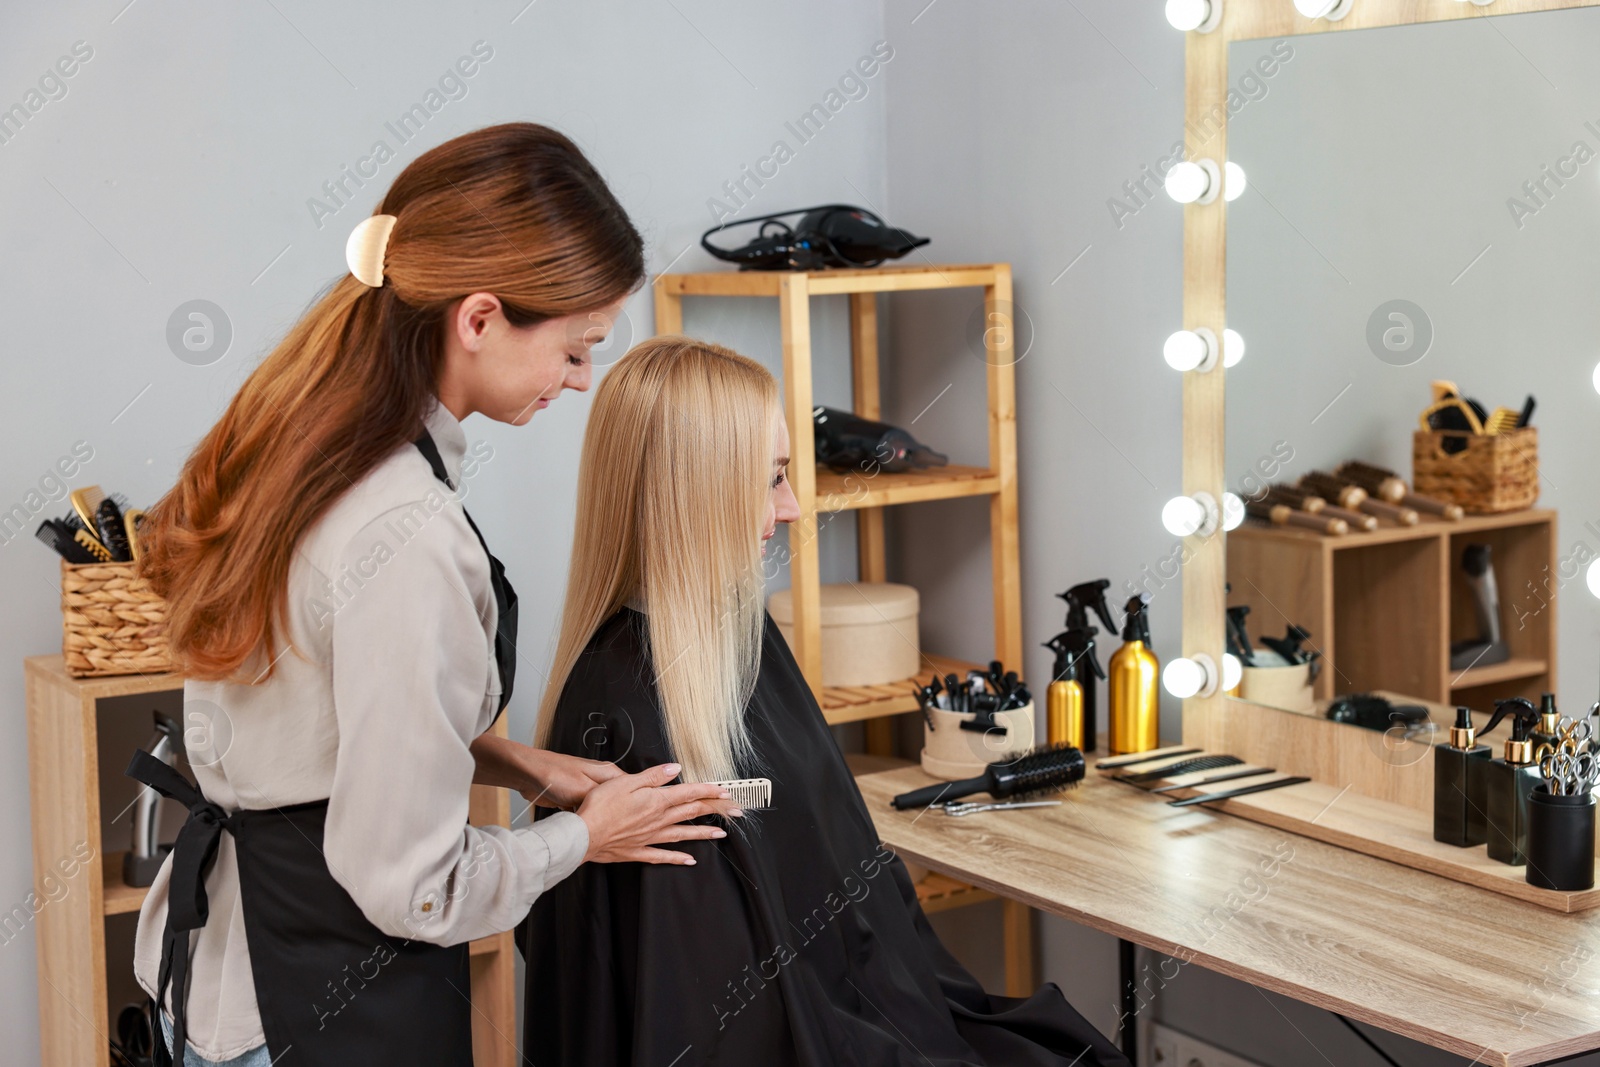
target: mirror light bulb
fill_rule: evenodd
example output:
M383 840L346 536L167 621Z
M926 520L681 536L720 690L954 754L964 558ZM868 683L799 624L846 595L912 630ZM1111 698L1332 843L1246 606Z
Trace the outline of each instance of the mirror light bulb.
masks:
M1209 189L1210 177L1198 163L1187 161L1176 163L1168 172L1164 184L1167 192L1172 199L1181 204L1187 204L1199 201Z
M1242 663L1238 657L1231 653L1225 653L1223 658L1222 679L1222 688L1226 691L1231 691L1242 682Z
M1222 511L1222 522L1224 531L1231 531L1238 528L1242 523L1246 514L1244 502L1239 496L1231 492L1225 492L1223 496Z
M1204 523L1205 516L1203 506L1191 496L1180 496L1170 499L1162 509L1162 523L1165 529L1174 536L1185 537L1197 533Z
M1169 662L1162 672L1163 685L1170 694L1180 699L1186 699L1196 696L1208 696L1216 690L1217 674L1215 664L1208 655L1197 654L1192 657L1178 657Z
M1197 695L1204 683L1204 673L1199 664L1189 658L1176 658L1168 663L1161 674L1164 686L1171 695L1180 699L1186 699Z
M1164 344L1163 353L1165 361L1174 369L1185 372L1196 369L1204 359L1206 354L1206 346L1204 341L1197 333L1187 330L1181 330L1171 334ZM1597 368L1597 383L1600 383L1600 368Z
M1210 15L1210 4L1205 0L1166 0L1165 13L1167 20L1175 29L1185 32L1196 30Z
M1350 10L1352 0L1294 0L1294 6L1302 16L1313 19L1321 17L1331 20L1341 20Z
M1597 392L1600 392L1600 364L1597 364L1592 375L1592 382Z
M1196 31L1207 33L1215 29L1220 23L1222 0L1167 0L1165 7L1166 18L1173 27L1183 32Z
M1600 558L1590 564L1586 573L1586 582L1590 591L1595 597L1600 598Z
M1224 164L1224 199L1230 202L1236 200L1246 190L1248 183L1247 177L1243 168L1230 160Z
M1224 332L1223 353L1223 364L1225 368L1232 368L1241 362L1245 354L1245 341L1239 333L1231 328L1226 328ZM1600 366L1596 367L1597 382L1600 382ZM1600 385L1597 385L1597 391L1600 391Z

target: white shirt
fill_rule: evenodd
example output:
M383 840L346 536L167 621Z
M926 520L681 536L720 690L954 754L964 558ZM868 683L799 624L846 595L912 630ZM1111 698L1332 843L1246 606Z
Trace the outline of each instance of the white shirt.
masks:
M186 681L183 730L191 767L205 796L226 810L272 808L328 799L324 847L330 872L377 928L393 936L448 946L512 929L541 893L576 869L588 849L587 825L576 814L562 812L520 830L466 825L474 760L468 746L494 721L501 690L493 649L497 614L486 556L455 497L410 444L392 454L333 504L301 538L288 580L288 650L281 648L272 678L259 684ZM206 1059L227 1060L264 1043L248 955L233 837L224 831L208 887L209 923L194 935L187 1014L188 1041ZM162 866L140 913L135 954L136 977L149 994L156 994L171 859ZM456 484L467 444L459 421L437 404L425 422Z

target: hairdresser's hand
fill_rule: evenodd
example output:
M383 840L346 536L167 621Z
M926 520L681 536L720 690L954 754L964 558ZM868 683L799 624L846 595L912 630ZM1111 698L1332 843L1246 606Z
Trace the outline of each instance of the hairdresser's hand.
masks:
M719 827L681 825L689 820L711 814L737 817L743 814L731 801L730 794L719 786L706 784L666 785L680 773L678 764L664 764L633 775L621 775L594 787L577 812L589 828L589 846L585 862L630 862L692 864L696 861L685 853L654 847L664 843L722 838L727 833Z
M574 811L597 784L625 774L614 763L585 759L540 749L486 733L470 745L475 761L474 784L495 786L516 790L532 804Z
M531 804L576 811L595 786L626 774L615 763L591 760L546 750L530 748L524 756L524 763L532 782L520 792Z

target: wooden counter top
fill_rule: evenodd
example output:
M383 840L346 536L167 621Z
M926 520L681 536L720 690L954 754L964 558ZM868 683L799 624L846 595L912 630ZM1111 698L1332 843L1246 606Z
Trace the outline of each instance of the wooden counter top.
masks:
M1092 775L1055 808L985 813L955 819L937 811L895 812L888 805L893 794L933 782L917 767L863 776L858 782L882 839L906 860L1203 967L1491 1065L1525 1067L1600 1047L1600 914L1559 913L1199 807L1172 810L1160 798Z

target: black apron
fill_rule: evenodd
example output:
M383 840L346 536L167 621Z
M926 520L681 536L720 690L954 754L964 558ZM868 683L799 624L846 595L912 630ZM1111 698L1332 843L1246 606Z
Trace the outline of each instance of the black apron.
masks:
M357 1063L415 1064L433 1067L472 1067L470 960L468 944L445 947L388 936L371 923L328 869L322 847L328 801L227 813L172 767L139 750L126 773L190 810L173 848L168 905L156 999L160 1005L170 984L174 1042L179 1063L185 1046L190 933L208 922L208 901L204 883L225 828L233 834L253 981L267 1047L276 1067L342 1067ZM514 680L518 598L469 515L467 519L488 556L498 615L494 654L502 688L500 710L510 701ZM415 443L439 480L454 489L432 437L425 432ZM172 1067L174 1059L164 1042L157 1041L154 1067Z

